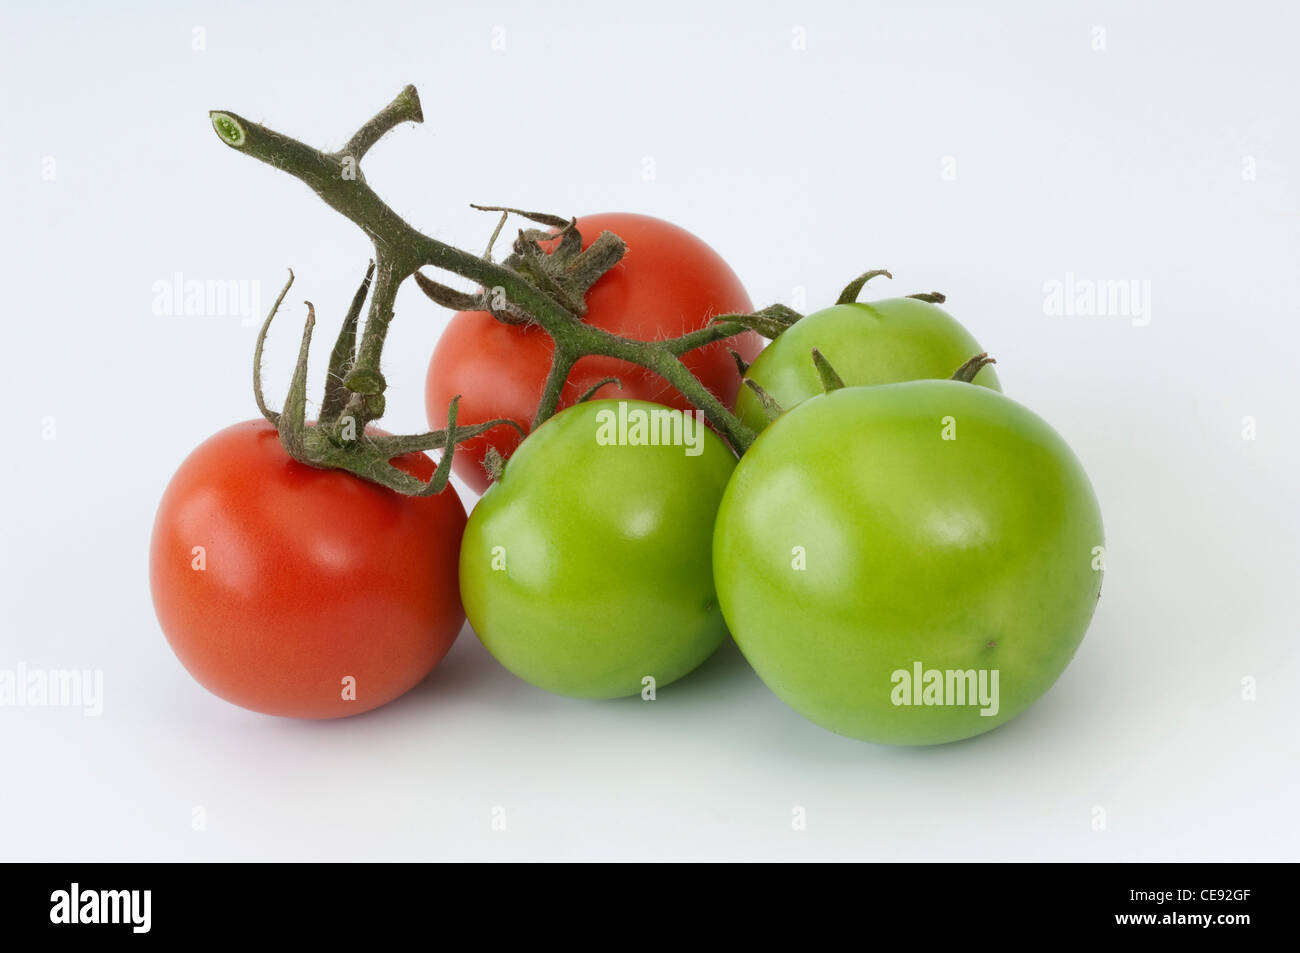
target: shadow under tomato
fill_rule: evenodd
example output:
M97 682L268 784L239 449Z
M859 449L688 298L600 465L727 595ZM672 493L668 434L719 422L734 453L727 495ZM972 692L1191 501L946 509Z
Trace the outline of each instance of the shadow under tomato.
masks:
M499 713L514 712L529 715L575 706L642 706L644 702L640 695L604 700L575 699L548 693L517 678L497 662L466 624L447 656L418 686L388 704L345 720L352 721L409 716L413 707L425 710L487 706ZM732 705L740 694L766 690L730 637L714 654L690 674L658 689L659 697L685 708Z
M424 707L473 703L498 693L517 680L496 661L480 642L467 622L448 654L420 684L385 708L391 708L404 704L417 703Z
M686 704L708 702L719 702L737 694L753 690L755 686L762 687L756 675L732 639L728 636L722 645L707 659L691 672L677 680L657 689L657 694L670 695L674 702ZM629 701L640 703L640 696L632 696L627 699L616 699L617 703Z

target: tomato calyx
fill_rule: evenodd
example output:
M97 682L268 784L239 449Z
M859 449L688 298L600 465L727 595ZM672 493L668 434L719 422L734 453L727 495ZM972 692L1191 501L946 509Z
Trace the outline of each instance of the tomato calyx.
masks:
M349 392L344 383L356 360L356 328L376 265L372 262L343 322L330 357L324 395L318 420L310 424L306 420L307 361L316 318L313 303L305 301L308 311L296 364L282 411L271 410L265 400L261 378L262 355L269 328L294 280L293 270L260 328L255 346L253 381L255 401L264 418L275 427L285 451L295 460L320 469L341 469L409 496L431 496L441 492L449 481L456 445L500 425L518 426L511 420L494 420L470 427L456 426L458 398L449 404L447 429L415 435L383 435L367 433L364 425L382 414L384 395ZM442 448L444 452L432 477L425 482L392 465L391 460L404 454Z
M845 382L819 349L815 347L811 349L811 358L820 380L824 392L828 394L845 387ZM754 379L745 376L743 382L755 395L769 420L774 421L786 411L780 403Z
M471 205L475 209L502 213L486 254L490 255L492 244L512 213L542 225L550 226L550 230L532 229L520 230L512 246L512 252L501 264L518 272L579 317L587 315L586 295L595 282L619 262L626 253L626 243L612 231L603 231L586 249L575 218L566 219L549 213L528 212L508 207Z
M580 319L587 314L586 296L592 285L622 259L626 251L626 243L612 232L604 231L585 249L576 219L540 212L531 212L503 206L470 205L474 209L502 213L482 257L490 261L493 247L511 213L548 227L548 229L521 229L513 243L511 252L500 264L517 273L560 308ZM503 323L522 324L533 320L533 315L511 301L500 286L468 294L451 289L417 271L414 276L418 285L433 302L453 310L486 311Z
M754 379L747 377L743 379L743 385L747 387L754 393L769 421L774 421L786 411L775 398Z
M821 352L815 346L810 353L824 390L828 394L845 386L844 381ZM973 384L974 379L985 366L998 362L986 352L981 352L968 359L951 374L950 380ZM779 406L757 383L747 379L746 381L762 401L764 396L779 410ZM764 403L765 410L768 403Z
M857 302L858 297L865 285L875 277L883 276L892 279L892 274L886 269L874 269L866 272L853 279L843 290L837 299L836 304L848 304Z
M819 349L815 347L811 349L811 358L825 393L829 394L846 386L842 378ZM973 383L975 377L985 366L996 363L996 359L989 356L987 352L982 352L971 357L952 373L950 380ZM784 413L784 407L756 381L746 376L742 382L755 394L769 421L774 421Z
M846 384L817 347L811 349L812 359L818 373L823 389L827 393L843 388Z
M982 352L973 356L961 365L953 374L951 380L973 383L975 377L985 366L997 363L995 359L989 356L987 352Z
M837 299L836 304L840 305L857 303L860 294L865 285L874 278L883 276L892 280L893 276L890 271L883 269L874 269L866 272L858 276L845 287ZM940 292L935 291L908 295L904 296L932 304L944 304L947 296Z

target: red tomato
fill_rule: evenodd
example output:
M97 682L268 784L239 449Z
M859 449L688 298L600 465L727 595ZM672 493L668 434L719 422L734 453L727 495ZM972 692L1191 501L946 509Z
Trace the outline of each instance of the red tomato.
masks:
M222 429L195 449L181 465L165 491L154 525L150 556L151 592L161 628L183 665L204 687L230 702L262 713L303 718L332 718L360 713L388 703L418 684L446 654L464 622L458 587L458 552L467 514L452 487L433 497L409 498L341 471L316 469L288 457L273 427L259 419ZM424 454L411 454L392 461L404 471L427 481L435 463ZM355 687L355 700L346 700L349 677Z
M625 336L643 340L671 337L702 328L717 314L751 312L752 303L736 275L716 252L689 232L667 222L637 213L604 213L577 219L585 248L604 231L612 231L625 240L628 249L622 260L595 283L588 295L585 322ZM426 385L426 406L432 428L445 427L450 399L460 394L458 425L466 426L505 417L528 429L537 409L554 348L548 335L536 326L504 324L485 312L458 312L452 319L432 355ZM620 360L588 355L575 364L564 389L559 408L568 407L604 377L619 377L624 389L607 384L596 396L646 400L684 410L692 406L679 391L655 373ZM762 339L752 331L685 354L682 361L715 396L732 407L741 378L726 347L733 347L749 362L761 349ZM453 465L456 474L479 493L490 483L481 463L490 445L507 458L522 439L514 429L502 425L459 446Z

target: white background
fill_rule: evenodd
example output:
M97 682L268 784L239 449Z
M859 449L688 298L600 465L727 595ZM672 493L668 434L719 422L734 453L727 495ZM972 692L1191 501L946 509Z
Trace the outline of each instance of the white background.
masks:
M0 665L104 670L103 716L62 708L0 708L0 857L15 859L508 858L1297 859L1300 767L1297 630L1300 309L1293 298L1300 196L1294 4L1108 3L1062 4L660 3L566 11L539 4L452 4L213 4L6 4L0 29L6 427ZM292 265L299 277L269 353L266 381L275 404L287 381L305 296L315 301L328 342L370 254L362 234L289 177L223 147L209 128L207 110L225 108L332 149L410 81L420 88L427 122L395 131L365 160L368 181L417 227L478 251L493 223L469 201L573 212L635 209L683 224L724 253L760 305L781 300L815 310L866 267L892 268L876 296L942 289L952 310L997 357L1005 390L1056 425L1084 461L1101 500L1110 547L1105 592L1082 650L1058 684L1020 720L968 743L914 750L875 747L831 735L783 707L730 646L656 700L592 703L547 696L501 670L467 628L446 662L413 693L375 713L332 723L300 723L245 713L204 692L175 661L152 615L145 566L153 510L174 467L206 435L255 413L248 383L255 329L238 318L154 315L154 283L174 277L260 282L259 319ZM446 317L408 286L387 349L389 429L423 430L423 370ZM1046 316L1044 284L1064 277L1150 281L1151 318ZM794 807L806 809L807 831L791 830Z

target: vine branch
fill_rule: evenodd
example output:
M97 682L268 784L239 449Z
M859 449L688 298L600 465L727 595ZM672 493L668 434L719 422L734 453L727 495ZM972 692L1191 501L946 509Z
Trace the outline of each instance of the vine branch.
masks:
M419 232L396 213L367 183L358 164L387 132L403 123L424 121L417 89L407 85L389 105L360 127L338 152L325 152L227 110L209 113L215 131L227 146L294 176L368 235L374 246L374 260L348 314L333 353L322 416L316 427L303 428L306 348L310 338L311 318L303 339L302 356L284 413L274 415L261 397L260 360L265 331L288 287L282 292L258 339L256 381L259 410L284 431L281 439L295 457L316 466L340 466L404 492L412 492L411 478L388 465L400 478L375 467L375 455L420 446L443 447L449 456L461 434L480 433L501 421L466 429L454 426L454 408L448 430L397 440L366 438L350 446L368 448L369 458L341 464L339 454L323 448L322 440L339 447L338 431L345 423L364 435L366 425L383 414L386 382L379 366L399 286L413 275L423 291L440 304L465 310L470 303L503 320L531 320L555 341L553 362L533 424L535 428L555 412L568 374L579 357L591 354L621 359L659 374L703 411L715 428L742 454L756 435L694 377L679 356L751 328L774 338L800 316L779 304L750 315L724 315L706 328L662 341L638 341L581 322L586 290L624 255L625 245L617 236L604 232L584 251L571 221L535 212L523 215L560 232L521 231L512 254L503 264L462 250ZM427 265L476 282L484 291L479 295L464 295L418 272ZM358 343L356 322L367 291L370 299L366 322ZM514 211L491 205L491 211Z

